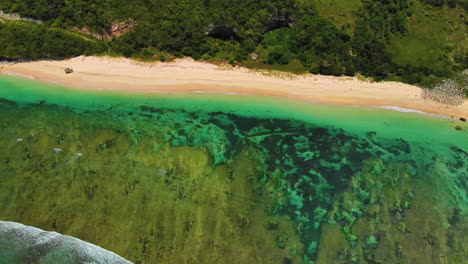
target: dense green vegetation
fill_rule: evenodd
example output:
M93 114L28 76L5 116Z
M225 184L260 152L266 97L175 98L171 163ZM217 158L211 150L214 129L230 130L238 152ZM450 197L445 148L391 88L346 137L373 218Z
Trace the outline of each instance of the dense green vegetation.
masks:
M466 1L462 0L420 0L421 2L429 4L429 5L438 6L448 5L448 6L453 8L461 6L459 7L462 7L467 8L468 4Z
M356 65L359 70L363 71L366 75L375 76L375 75L384 77L391 73L393 66L390 59L385 52L385 48L390 38L394 34L405 34L408 29L408 0L390 1L381 1L363 0L363 7L359 10L356 28L355 35L352 41L353 46L353 50L356 54Z
M93 54L105 51L105 46L103 42L99 42L71 32L62 29L48 28L44 25L28 23L19 21L14 21L0 20L0 57L12 59L26 58L30 59L49 58L57 58L77 56L83 54Z
M191 56L195 59L221 61L255 67L338 75L354 75L358 73L380 80L384 79L424 84L429 86L443 78L449 77L468 66L466 55L466 22L463 11L467 6L465 1L449 0L282 0L275 1L261 0L240 0L236 1L220 0L75 0L71 1L57 0L5 0L0 3L0 9L8 13L16 12L25 17L43 20L45 26L31 26L49 32L65 32L57 29L75 29L86 28L98 34L109 33L113 22L132 19L138 22L132 31L120 37L112 39L108 44L111 52L137 58L166 60L167 53L177 56ZM34 58L48 56L64 57L85 53L102 52L104 44L94 40L90 42L79 41L70 45L71 34L62 40L61 47L70 47L68 52L62 50L56 54L35 42L35 31L27 32L18 35L16 27L3 26L4 33L0 36L0 41L11 47L19 46L26 47L26 51L20 48L10 48L9 52L2 51L3 56ZM259 59L251 59L251 53L259 54ZM41 38L50 39L50 34L41 34Z
M443 5L438 5L435 1L409 0L409 13L407 23L408 27L407 32L391 34L383 52L395 67L394 73L388 74L385 79L417 83L424 86L432 86L443 78L452 75L461 69L467 68L467 58L468 40L465 15L467 1L458 1L456 5L452 5L447 2ZM353 36L363 10L361 3L366 2L361 0L315 0L316 4L320 14L325 16L344 32ZM459 8L450 8L454 6Z

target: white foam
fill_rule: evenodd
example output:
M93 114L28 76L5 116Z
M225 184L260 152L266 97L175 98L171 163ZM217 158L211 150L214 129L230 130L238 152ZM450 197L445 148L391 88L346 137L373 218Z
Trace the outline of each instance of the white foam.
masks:
M33 76L21 74L12 72L5 72L1 74L12 76L15 76L22 77L35 80L35 78Z
M435 114L430 113L414 109L405 108L396 106L376 106L379 108L395 111L407 113L414 113L426 115L432 116L440 118L445 118L449 119L449 117L441 115Z
M112 91L116 89L111 88L95 88L95 90L99 90Z
M391 110L402 112L411 113L428 114L430 114L429 113L418 110L406 108L395 106L377 106L380 108Z

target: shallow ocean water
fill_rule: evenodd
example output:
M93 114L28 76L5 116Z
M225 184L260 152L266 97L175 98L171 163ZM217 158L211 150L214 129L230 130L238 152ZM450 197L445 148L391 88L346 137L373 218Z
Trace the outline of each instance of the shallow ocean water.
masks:
M0 77L0 221L11 221L75 237L107 249L135 263L462 263L467 257L467 240L468 126L454 119L368 107L303 103L279 98L204 94L151 94L110 91L85 91L13 77ZM0 247L0 263L25 263L26 251L12 254L12 247ZM43 263L47 250L37 255L34 263ZM455 131L454 125L462 125L463 131ZM0 236L0 246L6 244Z

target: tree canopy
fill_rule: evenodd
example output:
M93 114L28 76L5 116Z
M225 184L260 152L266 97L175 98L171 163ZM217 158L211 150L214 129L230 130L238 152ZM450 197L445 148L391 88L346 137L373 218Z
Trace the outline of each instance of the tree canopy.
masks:
M264 66L285 65L299 61L308 72L337 75L352 75L359 73L379 79L394 78L411 83L424 81L427 76L447 77L452 74L453 67L435 72L420 66L395 64L387 51L390 40L394 37L406 35L410 29L407 24L411 14L410 5L416 0L362 0L356 11L356 25L351 34L346 34L327 18L319 14L312 0L190 0L2 0L0 4L0 9L8 13L18 13L22 16L44 21L44 25L4 24L0 29L1 56L15 58L65 57L102 52L109 49L126 57L165 58L162 54L172 54L178 56L191 56L195 59L224 60L234 64L248 61L252 52L262 54L259 59ZM90 37L81 36L68 31L85 28L98 34L110 33L114 21L124 21L130 19L136 21L136 26L130 32L105 43ZM461 7L463 2L455 0L418 0L432 5Z

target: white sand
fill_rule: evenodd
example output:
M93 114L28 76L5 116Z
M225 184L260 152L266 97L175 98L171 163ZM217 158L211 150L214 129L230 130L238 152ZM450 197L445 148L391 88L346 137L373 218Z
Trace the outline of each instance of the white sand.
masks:
M195 92L260 95L282 97L304 101L358 105L381 106L390 106L417 110L429 113L440 114L447 116L468 117L468 100L458 106L447 106L421 98L421 89L415 86L394 82L384 82L378 83L364 82L352 77L339 77L305 74L307 75L295 75L276 72L262 72L241 68L219 67L213 64L198 62L188 59L179 59L174 62L166 63L145 63L123 58L95 57L87 57L81 56L69 60L57 61L43 61L0 65L0 73L14 73L29 76L42 81L47 81L84 89L123 90L145 92L163 92L172 93ZM74 69L74 74L64 74L65 67Z

